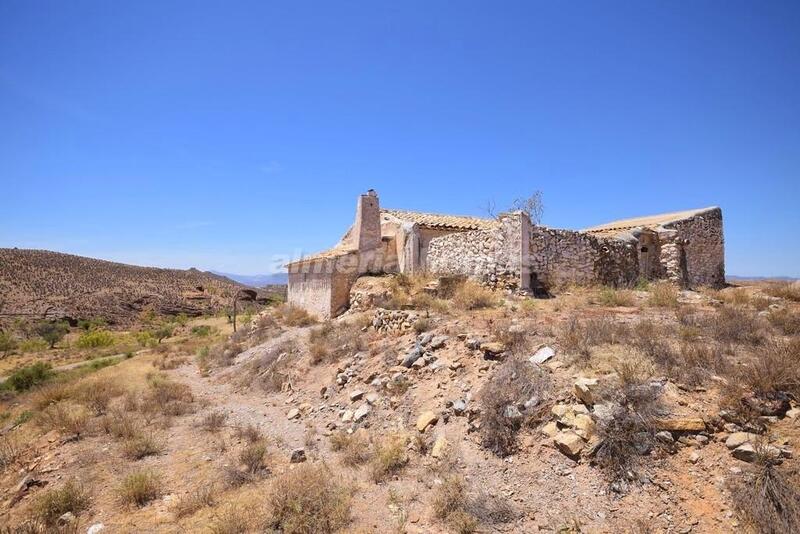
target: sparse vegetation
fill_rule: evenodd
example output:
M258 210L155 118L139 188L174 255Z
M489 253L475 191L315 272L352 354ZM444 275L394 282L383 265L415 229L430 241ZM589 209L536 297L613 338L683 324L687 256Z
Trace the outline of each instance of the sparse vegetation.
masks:
M796 281L792 282L774 282L767 284L764 290L769 295L791 301L800 302L800 282Z
M371 478L376 482L382 482L388 477L398 472L404 467L408 460L406 452L407 436L403 434L391 434L376 442L374 453L369 464Z
M123 455L130 460L139 460L148 456L159 454L163 449L163 445L161 441L150 433L138 432L123 441L122 448Z
M45 432L55 430L65 435L79 438L83 436L88 429L89 419L87 413L80 407L69 405L63 402L59 402L46 408L36 416L36 422Z
M55 526L62 515L69 512L76 516L80 515L84 511L89 507L90 502L89 495L81 484L74 480L69 480L61 486L57 488L47 490L41 495L36 500L33 507L35 516L47 526Z
M481 438L482 445L499 456L504 457L513 453L516 449L516 434L524 422L534 422L539 420L547 406L547 399L550 389L550 382L546 375L524 360L511 358L502 365L480 391L480 395L482 411Z
M456 309L463 310L472 310L495 307L499 304L499 300L496 294L489 289L471 280L467 280L457 288L452 298L453 305Z
M615 307L630 307L636 305L636 299L634 295L630 290L613 288L614 287L602 287L597 295L597 301L600 305Z
M248 445L242 451L239 456L240 462L246 467L246 471L251 475L255 475L260 473L266 469L266 458L267 448L266 443L262 441L263 442L255 442Z
M147 469L141 469L133 472L127 475L117 489L118 496L123 504L134 505L141 507L160 496L162 485L161 477L154 471Z
M650 294L649 297L648 302L651 306L665 308L677 308L679 304L678 300L679 292L678 288L674 284L667 282L659 282L649 284L648 290Z
M350 490L342 485L334 474L325 465L305 463L275 479L267 498L270 515L268 522L270 527L286 534L305 534L334 532L346 526L350 521L350 505L351 497Z
M200 423L200 427L207 432L217 433L223 428L227 419L227 414L219 411L214 411L204 416Z
M475 531L479 525L476 518L468 512L468 505L467 484L461 475L448 475L434 490L431 502L432 511L435 518L447 524L456 534L469 534Z
M286 326L295 327L302 327L311 325L318 322L303 309L289 304L285 304L275 308L275 315L278 320Z
M372 454L369 437L364 429L360 429L350 434L344 431L339 431L330 435L331 450L340 453L343 463L350 466L355 466L364 464L369 460Z
M177 519L190 516L194 514L202 508L214 506L216 502L216 488L213 483L201 486L181 496L176 502L172 510Z
M114 334L106 330L98 329L86 332L79 337L76 343L79 348L98 348L112 346L115 342Z

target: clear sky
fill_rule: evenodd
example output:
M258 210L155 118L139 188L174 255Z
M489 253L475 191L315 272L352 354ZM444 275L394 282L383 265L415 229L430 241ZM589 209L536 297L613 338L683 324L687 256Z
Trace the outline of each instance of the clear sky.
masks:
M479 215L490 198L500 207L539 188L544 193L546 225L578 229L624 217L714 205L724 208L728 275L800 275L800 1L749 1L399 2L72 1L0 0L0 246L49 249L146 265L189 267L253 274L274 271L276 257L314 252L334 244L352 221L357 194L376 188L385 207Z

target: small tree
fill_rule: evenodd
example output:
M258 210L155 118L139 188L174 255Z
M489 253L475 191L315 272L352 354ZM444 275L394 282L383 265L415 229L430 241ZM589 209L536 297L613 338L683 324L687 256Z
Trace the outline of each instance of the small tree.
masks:
M153 331L153 335L157 340L160 345L163 339L170 337L173 333L173 329L171 326L165 325Z
M521 211L527 214L530 218L532 223L537 225L541 223L544 210L543 195L539 189L526 198L518 198L513 201L511 208L514 211Z
M50 322L46 321L38 324L35 329L36 334L43 338L49 345L51 349L60 341L63 339L68 332L68 325L63 322Z

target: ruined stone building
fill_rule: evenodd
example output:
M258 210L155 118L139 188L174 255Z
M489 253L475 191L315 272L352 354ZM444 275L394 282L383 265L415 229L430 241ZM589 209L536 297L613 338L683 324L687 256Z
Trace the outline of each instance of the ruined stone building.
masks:
M358 197L355 221L337 245L326 251L288 263L288 301L321 318L336 316L348 308L350 288L359 276L366 274L427 272L440 275L460 275L472 278L491 287L525 291L535 286L554 287L569 283L630 287L640 280L668 279L686 287L724 285L724 246L721 208L713 207L621 220L577 231L534 225L524 212L504 213L495 219L434 214L381 208L377 194L371 191Z

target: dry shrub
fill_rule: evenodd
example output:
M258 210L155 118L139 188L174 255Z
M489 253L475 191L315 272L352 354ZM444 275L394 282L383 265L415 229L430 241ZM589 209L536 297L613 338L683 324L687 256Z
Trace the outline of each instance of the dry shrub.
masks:
M0 473L4 470L15 463L22 453L22 445L20 440L16 434L0 436Z
M159 373L148 376L149 388L141 398L140 409L145 412L153 413L157 412L169 416L178 416L190 413L194 410L194 398L189 385L172 381Z
M49 526L40 520L35 519L28 519L16 525L11 526L5 525L0 525L0 534L54 534L55 531L58 534L81 534L84 532L80 528L78 521L74 521L65 525L58 525L57 527Z
M330 441L332 450L340 453L343 463L350 466L355 466L364 464L369 460L372 454L370 448L370 442L369 437L364 429L359 429L351 434L341 431L331 434Z
M123 455L130 460L139 460L148 456L159 454L164 448L163 443L156 437L151 434L142 433L138 433L122 441L122 448Z
M551 388L550 380L546 374L525 360L512 357L502 364L480 391L480 398L482 410L481 435L482 445L502 458L516 451L516 434L524 422L533 423L541 419L546 407L546 401Z
M36 423L43 431L48 432L54 430L68 436L82 437L88 429L89 418L87 413L80 407L67 405L64 402L49 406L36 416Z
M422 317L416 320L413 325L413 329L415 333L420 334L429 330L433 327L432 326L430 319Z
M721 348L713 344L699 342L689 343L684 342L680 346L680 354L678 364L668 370L669 374L686 384L696 386L704 383L710 376L715 375L721 376L729 373L730 365Z
M32 396L32 403L35 408L41 410L58 403L72 398L75 393L75 388L73 384L69 384L62 382L54 382L40 387Z
M343 357L350 356L359 351L366 350L367 346L361 331L361 327L356 322L337 322L327 321L309 332L310 354L311 364L338 362Z
M769 295L791 301L800 302L800 282L796 281L792 282L774 282L767 284L764 290Z
M267 446L265 442L257 442L248 445L241 452L239 456L239 460L245 467L247 472L252 475L255 475L260 473L266 469L266 458Z
M217 366L222 367L226 367L233 364L235 358L245 350L242 342L237 340L232 337L220 344L214 346L209 352L207 356L203 357L203 363L207 364L212 363ZM236 334L241 335L242 329Z
M800 313L795 312L786 308L779 309L770 311L767 317L771 325L784 335L791 336L800 334Z
M307 311L302 308L289 304L285 304L276 308L275 313L277 320L290 327L302 327L311 325L317 322L313 317L309 315Z
M655 428L654 421L660 411L658 399L660 394L659 387L644 383L630 383L617 388L610 387L603 392L603 401L609 408L610 412L607 417L598 418L596 428L600 443L595 452L594 461L602 470L608 481L612 490L624 493L629 482L636 479L636 473L642 456L650 451L655 442L654 438Z
M790 475L776 466L768 453L760 454L756 444L757 461L751 469L729 485L734 505L741 513L753 529L766 534L781 534L800 531L800 483L795 474Z
M498 319L492 323L490 330L491 336L498 341L503 343L510 351L515 352L524 351L527 347L528 338L523 326L508 320Z
M752 362L741 376L740 380L756 392L766 394L782 392L791 395L796 399L800 398L800 339L794 339L787 342L774 341L754 353Z
M187 356L170 354L162 354L153 361L153 366L160 370L174 370L188 362ZM163 344L158 347L164 346Z
M285 534L305 534L334 532L346 526L350 521L350 509L351 493L325 465L304 463L278 477L273 484L267 498L268 506L270 511L269 526Z
M604 344L615 344L623 342L630 337L629 328L623 323L619 323L604 317L590 318L582 320L572 314L561 327L558 339L561 347L565 352L576 357L578 363L588 363L591 356L591 349L596 346Z
M117 492L118 496L123 504L130 505L143 506L160 496L161 492L162 483L160 475L149 469L144 469L135 471L126 476L118 487Z
M295 375L298 356L293 345L291 343L274 347L248 364L241 378L244 384L251 386L255 383L265 392L270 393L281 391L289 387Z
M467 280L455 290L452 299L453 306L460 310L471 310L489 308L495 307L499 305L499 298L494 292L472 280Z
M105 413L111 400L123 394L123 390L117 383L107 379L95 379L83 383L77 389L77 399L96 415L101 415Z
M230 503L221 509L214 512L214 517L209 526L210 534L244 534L252 531L254 525L257 521L254 511L252 507L236 503Z
M643 320L636 323L631 330L631 344L638 349L655 364L666 370L672 369L679 364L679 357L673 349L667 338L667 333L664 328L649 320Z
M37 519L41 520L45 525L52 526L56 525L60 516L68 512L76 516L87 509L90 503L90 498L84 487L74 480L70 480L58 488L50 489L41 494L36 500L33 506L33 512Z
M431 505L434 517L439 520L446 523L451 529L460 534L468 534L474 532L478 526L478 520L468 510L468 504L467 485L463 477L459 475L451 475L443 479L435 489L431 501Z
M650 285L649 290L649 296L648 303L652 306L666 308L677 308L679 305L678 298L679 294L679 290L674 284L667 282L658 282Z
M240 439L243 439L249 443L253 443L264 440L264 436L258 427L250 423L246 426L237 426L235 432L235 436Z
M408 457L406 453L406 445L408 441L406 434L391 434L378 441L375 445L375 451L369 464L369 469L371 477L376 483L384 481L388 477L397 473L405 466L408 461Z
M199 426L204 430L213 433L218 433L223 427L228 417L227 413L215 411L204 416L201 421Z
M115 409L100 419L100 426L103 431L118 439L129 439L134 437L139 434L141 425L135 417L126 411Z
M709 319L707 325L716 340L722 343L737 343L758 344L764 341L765 337L764 331L765 327L764 321L754 313L742 308L724 306L718 309L714 317Z
M216 489L214 484L206 484L183 495L177 500L172 509L173 513L177 519L190 516L205 507L209 507L214 506L215 502Z
M601 305L613 307L630 307L636 305L636 299L634 294L632 291L625 289L618 289L611 287L604 287L597 293L596 302Z

